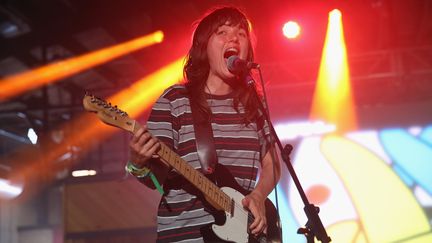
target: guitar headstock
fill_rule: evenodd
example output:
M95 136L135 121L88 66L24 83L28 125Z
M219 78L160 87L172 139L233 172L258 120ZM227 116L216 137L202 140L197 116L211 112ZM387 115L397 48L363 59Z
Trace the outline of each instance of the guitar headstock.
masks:
M121 128L128 131L134 133L135 121L129 117L127 113L112 105L104 100L89 94L85 94L83 101L83 105L85 109L90 112L96 113L100 120L109 125Z

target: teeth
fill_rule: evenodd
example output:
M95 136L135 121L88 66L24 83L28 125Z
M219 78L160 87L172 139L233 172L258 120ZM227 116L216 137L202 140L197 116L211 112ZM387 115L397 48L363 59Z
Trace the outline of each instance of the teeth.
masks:
M229 48L224 52L231 52L238 53L238 50L237 49L232 47L233 48Z
M231 47L227 49L226 48L224 55L225 58L227 58L234 55L238 55L239 52L238 49L234 48L235 47Z

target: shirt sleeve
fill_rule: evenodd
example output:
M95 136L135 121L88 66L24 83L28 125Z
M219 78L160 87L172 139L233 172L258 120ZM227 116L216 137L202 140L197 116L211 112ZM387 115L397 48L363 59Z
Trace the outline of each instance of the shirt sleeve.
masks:
M169 88L160 96L153 106L147 122L147 127L151 134L152 134L165 144L170 148L175 150L176 144L178 133L175 129L176 118L174 112L171 101L169 97L172 92L172 88Z

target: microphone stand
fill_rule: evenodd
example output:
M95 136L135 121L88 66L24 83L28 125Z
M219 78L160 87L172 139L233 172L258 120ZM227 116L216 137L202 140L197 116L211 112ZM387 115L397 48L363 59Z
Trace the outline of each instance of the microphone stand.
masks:
M298 234L303 234L306 238L308 243L313 243L315 237L320 241L324 243L328 243L332 240L328 235L318 215L319 211L319 207L309 203L304 191L300 183L293 167L290 160L289 156L293 148L293 145L288 144L283 147L282 144L275 131L269 115L268 109L265 108L258 95L255 86L255 82L251 76L248 73L245 77L245 80L252 94L256 100L262 112L269 124L270 134L275 140L281 153L282 158L285 163L297 189L304 204L304 210L308 219L308 220L304 228L299 228L297 231ZM259 73L263 89L264 97L264 101L267 105L267 100L262 76L261 69L257 66Z

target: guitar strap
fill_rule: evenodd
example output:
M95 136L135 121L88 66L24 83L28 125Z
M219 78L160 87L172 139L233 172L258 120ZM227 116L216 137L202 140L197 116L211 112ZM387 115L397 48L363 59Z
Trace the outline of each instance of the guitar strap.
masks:
M202 170L204 174L212 174L214 171L217 163L217 159L215 146L214 142L213 133L210 120L205 114L198 106L195 102L190 101L193 120L193 124L195 132L195 138L197 150L198 155Z

